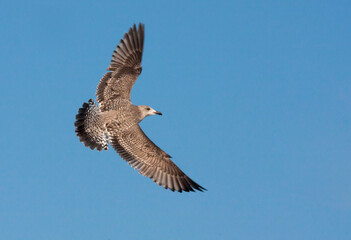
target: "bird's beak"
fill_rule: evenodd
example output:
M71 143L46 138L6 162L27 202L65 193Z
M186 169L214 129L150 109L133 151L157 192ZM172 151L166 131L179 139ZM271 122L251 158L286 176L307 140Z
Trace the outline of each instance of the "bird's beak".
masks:
M162 113L158 111L155 111L155 114L160 115L162 115Z

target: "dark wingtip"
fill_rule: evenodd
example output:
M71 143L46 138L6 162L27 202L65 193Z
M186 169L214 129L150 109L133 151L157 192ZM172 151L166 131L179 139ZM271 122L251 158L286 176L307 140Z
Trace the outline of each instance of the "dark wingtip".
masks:
M206 191L207 191L207 189L201 186L195 182L191 179L190 178L186 178L186 179L191 187L196 189L197 190L201 192Z

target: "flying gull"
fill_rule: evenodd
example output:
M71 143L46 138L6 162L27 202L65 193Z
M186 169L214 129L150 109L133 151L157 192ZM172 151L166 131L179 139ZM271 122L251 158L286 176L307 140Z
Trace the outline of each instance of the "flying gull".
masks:
M144 25L140 22L138 28L134 24L124 36L113 53L110 65L107 69L108 71L102 78L98 84L96 93L98 105L91 99L80 108L75 120L76 133L80 140L86 146L101 151L102 149L108 150L109 142L119 155L141 174L152 179L156 183L171 191L186 192L197 190L200 191L207 190L195 182L191 179L171 161L171 156L162 150L147 137L138 124L146 117L152 115L163 115L149 106L141 105L137 106L132 104L130 95L132 87L141 73L142 69L141 65L144 41Z

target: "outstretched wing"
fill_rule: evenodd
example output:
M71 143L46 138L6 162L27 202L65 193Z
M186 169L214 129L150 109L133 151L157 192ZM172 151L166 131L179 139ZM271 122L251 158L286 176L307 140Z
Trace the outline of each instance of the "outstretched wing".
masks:
M102 111L113 110L117 104L121 99L130 101L130 95L132 87L140 74L142 69L141 65L144 41L144 25L140 23L138 29L134 23L134 25L124 37L120 42L116 49L113 53L110 65L106 70L112 71L105 74L98 85L96 93L99 104Z
M118 133L114 131L113 127L106 126L110 134L110 143L120 156L130 164L134 168L138 170L140 174L150 178L156 183L163 186L166 190L168 188L171 190L180 192L185 191L187 192L197 190L202 191L206 189L196 183L181 171L170 159L172 157L158 147L147 137L138 124L136 124L127 130Z

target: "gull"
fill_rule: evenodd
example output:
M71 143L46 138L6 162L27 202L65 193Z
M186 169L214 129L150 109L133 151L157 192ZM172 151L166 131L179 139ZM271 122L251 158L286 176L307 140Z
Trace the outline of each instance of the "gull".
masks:
M131 90L142 70L141 64L144 44L144 24L140 23L138 27L134 24L120 41L113 53L111 62L106 72L98 84L96 92L98 106L91 98L87 103L83 103L76 116L75 127L76 134L86 147L99 150L108 150L109 143L120 156L123 159L142 175L151 179L156 183L161 186L172 191L184 192L207 190L191 179L171 160L171 156L165 152L156 145L148 138L139 125L139 124L145 117L153 115L162 115L162 113L146 105L133 105L131 101Z

